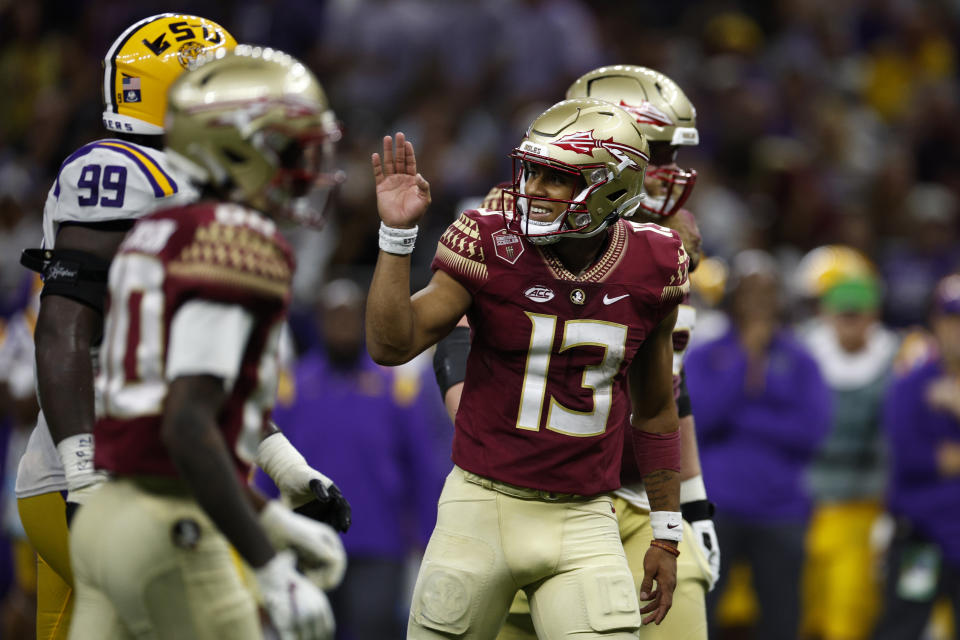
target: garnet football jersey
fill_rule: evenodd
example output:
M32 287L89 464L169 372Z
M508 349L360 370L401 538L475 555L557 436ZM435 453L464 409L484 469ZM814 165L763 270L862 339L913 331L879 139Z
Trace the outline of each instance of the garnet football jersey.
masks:
M170 378L181 372L220 374L220 364L206 362L199 347L193 365L185 363L184 348L171 352L171 335L188 336L189 343L203 346L204 336L211 342L224 345L223 333L240 336L235 345L236 376L225 380L227 397L218 422L241 474L245 474L269 416L277 386L277 353L279 337L289 301L293 262L288 246L276 231L275 224L256 211L234 204L202 203L194 206L162 211L140 220L124 241L110 269L110 305L97 385L102 398L102 411L95 428L97 466L118 474L177 475L160 436L163 406ZM195 322L194 336L184 331L183 318L208 318L217 308L237 311L218 315L233 324L238 312L250 319L243 332L211 322Z
M502 213L480 210L463 213L442 235L432 267L446 272L469 290L473 298L468 314L473 337L456 425L453 449L453 462L466 470L507 483L555 492L591 495L618 488L624 429L631 411L625 373L642 342L676 306L688 290L687 257L677 233L657 225L633 223L622 219L610 228L606 251L580 276L567 271L549 248L539 247L506 230Z

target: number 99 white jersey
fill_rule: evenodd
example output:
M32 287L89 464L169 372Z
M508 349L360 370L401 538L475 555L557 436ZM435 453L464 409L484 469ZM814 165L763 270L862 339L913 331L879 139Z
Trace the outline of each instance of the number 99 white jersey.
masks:
M159 209L186 204L197 200L198 192L185 178L176 175L163 151L117 139L104 139L85 144L65 159L47 196L43 218L43 248L54 248L57 232L63 223L91 224L138 219ZM16 493L18 499L66 489L66 485L60 460L41 411L18 470Z

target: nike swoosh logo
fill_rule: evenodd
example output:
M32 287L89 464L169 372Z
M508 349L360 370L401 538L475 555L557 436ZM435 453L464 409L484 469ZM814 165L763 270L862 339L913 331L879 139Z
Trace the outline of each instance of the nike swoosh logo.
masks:
M673 529L678 527L680 525L674 524L668 524L667 527L669 529Z
M614 303L629 296L631 294L624 294L616 297L610 298L606 293L603 298L603 302L606 306Z

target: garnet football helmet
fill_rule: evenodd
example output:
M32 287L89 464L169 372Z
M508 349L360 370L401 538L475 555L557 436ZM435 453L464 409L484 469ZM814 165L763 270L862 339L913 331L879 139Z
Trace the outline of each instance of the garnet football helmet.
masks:
M607 102L589 99L574 99L558 103L540 115L530 126L522 142L510 155L514 160L513 185L505 193L514 199L513 216L505 215L508 228L527 237L535 244L549 244L563 237L591 237L605 229L619 217L631 215L643 196L643 179L649 156L647 142L629 113ZM567 200L525 195L526 178L533 166L541 166L582 178L582 188ZM568 208L554 222L538 222L530 220L531 201L567 202Z
M699 144L699 136L696 126L696 109L675 82L663 74L645 67L626 65L615 65L596 69L582 76L571 85L566 94L567 98L586 97L605 100L621 107L632 115L649 143L651 158L647 176L661 182L656 194L649 192L639 208L654 216L669 216L677 212L687 200L695 184L697 175L695 171L678 168L674 160L679 146Z
M196 180L211 186L230 200L245 203L270 215L292 218L301 223L319 225L330 190L342 179L331 168L335 143L340 137L340 129L321 86L311 71L293 57L273 49L240 45L231 53L221 50L199 61L196 67L181 76L171 87L167 118L167 147L171 159Z
M103 61L104 72L102 88L104 107L103 118L104 126L109 130L122 133L156 135L162 134L167 101L167 91L174 80L200 56L211 51L233 49L237 44L233 36L217 23L198 16L163 13L146 18L129 27L111 45Z

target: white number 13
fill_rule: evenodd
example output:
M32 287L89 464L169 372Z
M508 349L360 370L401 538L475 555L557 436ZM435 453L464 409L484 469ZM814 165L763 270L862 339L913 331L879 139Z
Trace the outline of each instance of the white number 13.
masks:
M598 346L605 349L601 364L584 367L581 386L593 389L593 411L584 412L567 408L551 396L549 400L546 428L561 433L578 437L599 435L605 431L612 404L612 390L613 380L624 358L628 326L596 320L570 320L565 322L560 352L579 346ZM517 428L538 431L546 398L547 377L558 319L556 316L527 313L532 323L532 329L523 382Z

